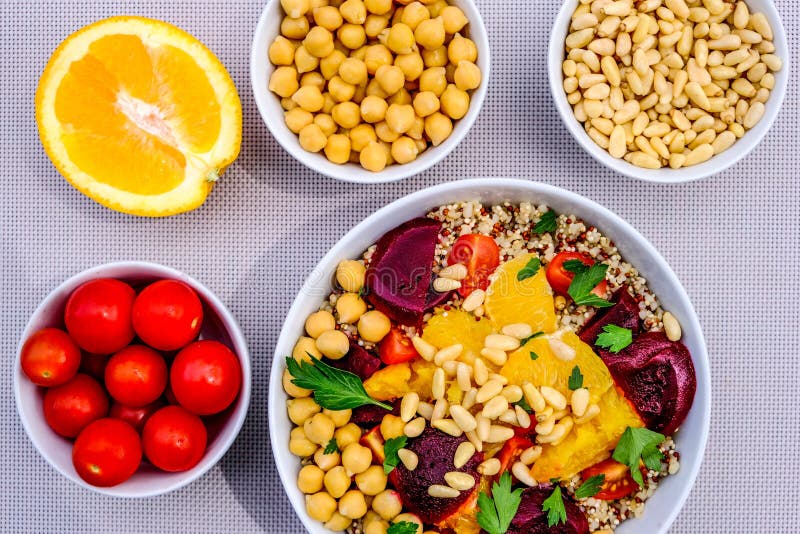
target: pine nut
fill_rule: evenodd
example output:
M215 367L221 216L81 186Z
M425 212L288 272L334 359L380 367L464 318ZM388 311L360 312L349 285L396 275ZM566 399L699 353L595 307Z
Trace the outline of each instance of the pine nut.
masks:
M571 394L571 402L572 412L579 417L584 415L588 407L589 400L590 398L588 389L584 388L578 388Z
M485 357L488 361L497 366L501 366L505 364L508 358L508 356L506 352L500 349L486 347L481 350L480 354Z
M765 105L761 102L757 101L752 103L744 118L743 122L743 126L747 129L753 128L761 119L763 117L765 110Z
M467 267L460 263L455 263L457 264L450 265L440 270L438 277L445 278L460 281L467 277L468 273Z
M501 467L501 463L499 459L495 458L491 458L484 461L479 465L477 469L479 473L484 476L491 476L495 475L500 472Z
M579 30L569 34L565 39L565 43L568 48L576 49L583 48L591 41L594 34L594 28L584 28L586 29Z
M473 444L468 441L460 443L457 448L454 457L454 467L459 469L466 465L476 452L476 449Z
M591 13L584 13L572 19L572 24L571 26L572 30L580 30L588 28L594 28L598 23L598 17Z
M606 77L602 74L586 74L580 78L579 83L579 87L582 89L587 89L595 85L606 82Z
M451 361L455 360L460 356L463 351L463 344L455 344L447 347L443 348L437 352L434 356L434 362L436 365L441 367L446 361Z
M472 408L475 404L475 400L477 395L477 388L473 387L465 393L462 399L461 404L464 408L468 410Z
M780 71L782 67L782 61L780 57L773 54L764 54L760 56L761 61L772 71L776 72Z
M509 404L505 397L499 395L494 397L485 404L481 414L488 419L495 419L497 418L508 409Z
M483 449L483 445L482 441L478 438L476 430L471 432L466 432L465 435L471 444L472 444L476 451L481 452Z
M433 345L426 341L421 337L417 335L412 338L412 344L416 350L424 360L429 361L433 361L434 356L436 352L436 349Z
M723 131L725 132L720 133L712 143L715 155L720 153L730 148L736 140L736 136L732 132L728 131Z
M504 426L495 425L491 425L490 428L488 438L484 441L488 443L500 443L510 440L514 435L514 429Z
M445 374L448 378L452 378L456 376L458 366L460 362L453 360L443 362L441 368L444 370Z
M484 386L488 380L488 376L489 374L488 369L485 364L480 358L476 358L475 362L473 364L473 372L475 383L479 386Z
M469 391L472 387L471 378L471 374L472 370L470 366L462 362L458 362L457 367L456 375L458 387L465 393Z
M474 477L468 473L456 471L450 471L443 476L445 480L450 487L459 491L466 491L472 489L476 484Z
M513 384L505 386L501 392L501 395L507 399L509 403L515 403L520 401L523 397L523 393L521 387Z
M755 31L759 33L763 38L770 41L773 40L773 32L770 24L766 17L763 13L756 13L751 16L749 21Z
M520 460L526 465L532 465L542 454L543 450L541 446L531 446L520 454Z
M429 496L436 498L456 498L460 496L459 490L454 489L449 486L434 484L436 485L431 485L428 489Z
M524 382L522 388L526 400L531 408L537 413L543 411L546 407L546 402L538 389L532 384L528 382Z
M459 281L446 278L436 278L433 282L433 289L437 292L444 293L456 290L460 288L461 284Z
M612 131L609 140L609 146L608 150L610 155L615 158L622 158L627 151L625 130L621 125L617 124Z
M690 14L689 8L684 0L665 0L666 7L681 19L687 19Z
M591 404L587 409L586 413L582 416L574 419L574 423L579 425L588 422L600 413L600 407L596 404Z
M407 393L402 399L401 404L400 415L403 422L407 423L413 418L417 411L420 402L419 395L414 392Z
M491 422L488 418L485 417L480 414L479 413L476 417L477 424L476 433L480 441L484 442L488 440L490 430Z
M478 391L476 398L476 403L484 403L500 394L503 388L503 384L499 381L495 380L490 380L484 384Z
M426 424L426 420L422 417L418 417L413 419L406 424L404 428L404 435L410 438L413 438L421 435L425 428Z
M510 336L502 334L489 334L484 341L484 345L489 348L499 349L505 351L509 351L516 350L520 345L520 340Z
M504 334L521 340L530 336L533 334L533 329L529 324L525 323L515 323L504 326L501 331Z
M506 411L501 414L497 419L500 422L502 422L512 426L520 426L518 420L516 416L516 412L513 408L509 407Z
M546 419L535 426L534 431L539 435L548 435L552 432L556 422L556 418L551 416Z
M734 11L733 19L734 27L738 29L745 28L748 23L750 19L750 15L749 10L745 2L740 0L736 3L736 7Z
M398 450L398 456L401 461L407 470L411 471L415 470L418 464L418 458L417 454L408 449L402 448Z
M575 349L568 345L558 338L551 337L549 340L549 346L553 353L559 360L566 361L572 361L576 355Z
M513 464L512 469L512 473L517 480L523 484L530 487L538 485L538 483L533 477L530 472L530 468L521 461L518 461Z
M450 410L450 415L462 431L467 432L475 430L477 426L477 422L472 414L461 406L459 405L451 405Z
M684 165L689 166L705 162L713 156L714 150L712 146L708 143L703 143L691 151L687 156Z
M508 384L508 379L504 376L498 373L490 373L489 376L489 380L494 380L498 382L502 385L504 386Z
M478 307L482 305L485 299L486 294L484 290L478 289L474 289L464 300L461 307L464 311L471 312L475 311Z
M463 431L456 422L452 419L439 419L431 422L431 426L445 433L454 437L458 437L462 435Z
M520 406L516 405L514 408L516 415L516 417L520 427L526 429L530 427L531 423L531 419L529 414Z
M432 394L433 398L438 400L444 398L445 392L445 373L443 369L437 368L434 372L432 380Z
M540 389L542 395L549 405L550 404L555 410L563 410L567 405L567 401L564 395L555 389L551 387L547 386L542 386Z
M432 421L441 419L445 417L449 410L449 404L446 399L442 398L437 400L432 409L430 419Z
M662 319L667 337L670 341L678 341L682 336L681 326L675 317L669 312L665 312Z
M545 435L538 435L536 439L538 443L547 443L547 444L559 442L567 435L573 424L571 418L564 418L570 422L568 424L563 422L563 420L556 424L553 428L551 432Z
M432 404L425 402L420 402L416 412L422 417L427 420L431 419L434 412L434 407ZM444 411L442 415L443 417Z

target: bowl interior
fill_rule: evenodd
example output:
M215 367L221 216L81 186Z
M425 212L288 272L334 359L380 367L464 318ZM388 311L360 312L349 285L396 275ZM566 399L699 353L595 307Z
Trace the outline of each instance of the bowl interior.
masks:
M655 170L639 168L621 159L614 158L591 139L574 115L563 88L562 64L565 57L564 43L568 32L572 14L578 5L578 0L568 0L563 3L554 23L549 44L548 73L551 91L557 108L566 127L581 146L595 159L609 168L627 176L647 181L663 183L680 183L704 178L720 172L735 164L752 151L763 138L777 117L785 96L789 78L790 60L786 33L777 10L771 0L745 0L752 13L763 12L773 28L775 52L783 61L783 68L775 74L775 85L766 104L764 116L755 127L749 130L729 149L701 164L679 169L664 168Z
M185 485L202 475L222 457L234 440L243 424L249 403L251 380L249 353L245 341L237 324L222 302L200 283L188 276L173 269L155 264L132 262L103 265L83 272L67 280L47 296L32 316L21 338L20 347L31 334L44 327L64 328L63 311L67 300L72 291L85 282L96 278L116 278L129 283L136 289L159 279L175 279L183 281L195 289L200 297L204 308L204 319L200 338L217 340L229 346L238 355L242 368L243 378L241 391L233 405L220 414L204 418L209 433L206 453L198 465L185 472L169 473L156 469L144 460L140 468L129 480L111 488L99 488L88 484L81 479L73 467L71 457L73 441L59 436L46 424L43 413L43 399L45 390L29 381L22 371L17 357L14 377L18 410L25 429L38 450L55 469L71 480L89 489L110 495L126 497L141 497L165 493Z
M328 161L324 154L307 152L300 146L297 136L286 127L284 120L284 111L277 96L268 90L269 79L275 68L268 59L268 47L280 32L280 25L283 15L279 0L270 0L265 7L256 29L251 51L251 84L259 112L274 137L289 154L312 170L336 179L353 182L366 183L390 182L418 174L436 164L454 149L467 133L477 117L487 93L490 73L490 54L488 37L480 13L472 0L452 0L448 3L462 8L470 22L463 32L475 42L479 52L477 64L482 71L482 84L472 93L469 111L462 119L455 121L453 131L449 138L437 147L431 147L412 162L401 165L391 165L377 173L369 171L354 163L339 165Z
M558 212L573 213L594 225L614 240L626 260L634 265L647 277L651 288L660 299L664 308L671 311L681 323L684 333L683 341L691 352L697 374L698 384L694 403L684 424L674 438L681 455L681 471L663 481L654 496L649 500L643 517L625 522L618 532L628 534L646 529L662 534L673 521L693 484L703 457L708 432L710 408L710 382L707 352L700 324L688 296L667 263L646 239L618 216L590 200L556 187L519 180L478 179L449 183L420 191L396 201L364 220L339 241L321 261L304 285L289 312L278 342L272 368L269 396L269 417L273 452L283 484L297 513L309 531L316 534L329 531L309 517L305 511L304 498L296 486L296 475L300 462L286 448L292 425L287 416L285 404L287 397L282 388L281 379L285 357L290 354L296 339L301 335L306 316L317 309L320 303L328 294L337 263L342 259L357 257L386 231L411 218L424 215L429 209L451 202L475 199L486 203L531 201L546 203Z

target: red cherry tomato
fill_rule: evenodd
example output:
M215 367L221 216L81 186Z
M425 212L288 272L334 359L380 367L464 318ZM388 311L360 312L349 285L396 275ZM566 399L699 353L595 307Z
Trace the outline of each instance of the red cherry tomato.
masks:
M81 360L81 355L78 347L65 331L54 328L45 328L38 331L28 338L22 348L20 357L22 370L33 383L40 386L50 387L62 384L74 377L78 370Z
M509 470L514 463L523 451L524 451L535 444L529 439L523 436L515 435L504 444L497 456L501 464L501 467L499 473Z
M578 252L562 252L557 254L547 266L546 271L546 276L550 285L555 292L563 296L568 296L568 289L575 275L574 273L565 270L563 265L566 261L573 260L578 260L588 266L592 266L595 262L588 255ZM592 293L602 298L606 296L608 285L604 279L594 289Z
M160 399L143 407L133 407L124 405L118 402L114 402L111 406L109 413L109 417L121 420L131 425L137 432L141 432L146 421L157 411L165 405Z
M134 337L131 316L135 293L132 287L122 281L111 279L98 279L86 283L77 288L68 299L65 310L65 321L68 333L80 347L88 352L102 354L108 354L116 352L128 345Z
M145 343L159 350L169 351L180 349L198 337L203 318L203 308L200 299L194 290L185 283L175 280L162 280L149 285L136 297L133 307L133 326L136 333Z
M603 484L600 491L594 497L603 500L614 500L631 495L637 490L639 486L633 479L627 466L620 463L611 458L609 458L584 470L581 474L583 480L601 474L605 476Z
M241 385L242 373L238 358L228 347L216 341L202 340L188 345L174 359L170 373L170 382L173 393L179 404L191 412L200 415L209 415L220 412L229 406L237 396Z
M83 374L78 374L66 383L52 388L46 392L43 405L45 420L52 429L61 436L72 438L76 436L90 423L107 415L109 407L108 397L100 384L92 378Z
M130 478L139 467L142 457L142 449L140 437L129 424L117 419L105 418L93 422L82 431L75 441L72 454L73 464L79 475L87 482L95 486L106 487L117 485Z
M378 347L381 360L387 365L406 362L411 360L418 356L418 354L408 336L400 329L395 327L383 338Z
M144 426L142 437L145 455L153 465L163 470L172 472L189 470L201 460L205 451L207 440L207 431L201 419L197 416L178 406L167 406L154 413L147 421Z
M167 382L167 366L163 357L148 347L137 345L132 345L120 351L112 356L107 363L104 375L106 387L113 398L120 403L133 407L140 407L156 401L164 392Z
M500 264L500 253L498 245L492 237L479 234L469 234L460 237L456 240L448 256L448 265L459 263L464 264L467 268L468 273L466 278L461 281L461 286L458 292L464 298L476 289L486 289L489 284L489 277Z

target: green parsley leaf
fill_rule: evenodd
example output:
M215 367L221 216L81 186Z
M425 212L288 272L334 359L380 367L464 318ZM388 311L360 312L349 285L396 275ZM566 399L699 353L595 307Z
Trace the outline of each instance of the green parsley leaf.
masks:
M518 488L512 491L512 481L510 473L507 471L502 474L498 482L493 483L491 497L482 491L478 498L478 506L477 519L480 526L490 534L505 534L516 513L521 501L522 488Z
M327 455L328 454L332 454L340 451L339 450L338 444L335 438L332 438L327 444L323 451L323 454Z
M541 260L537 257L532 257L528 262L517 274L517 280L520 281L530 278L536 275L539 270L541 266Z
M577 259L572 259L564 262L561 266L567 271L576 274L580 274L585 272L589 270L590 266Z
M548 527L552 527L560 523L566 523L567 517L562 495L560 485L556 485L552 494L545 500L544 499L542 508L547 514Z
M538 331L529 336L524 338L520 340L520 346L524 346L526 344L531 340L544 334L542 331Z
M576 365L572 370L571 374L568 380L568 386L570 390L574 391L578 389L583 387L583 376L578 365Z
M391 524L387 530L387 534L416 534L419 528L418 524L408 521L402 521L395 523Z
M604 280L608 265L601 263L596 263L584 271L576 273L568 289L568 293L573 299L576 304L598 307L609 307L614 304L591 293L598 284Z
M316 403L322 407L332 410L344 410L370 404L391 410L391 406L373 399L367 394L360 378L355 374L332 367L310 355L312 362L303 361L297 362L293 357L286 357L287 368L292 377L292 383L302 388L312 390Z
M598 493L605 480L605 474L599 474L591 477L584 481L581 485L575 492L575 498L580 499L584 499L592 497Z
M384 455L385 457L383 465L386 476L394 470L400 462L398 451L406 445L408 439L405 435L399 437L387 439L384 445Z
M664 441L665 435L643 428L636 428L628 427L621 437L612 455L613 459L629 467L633 479L643 488L644 483L640 468L640 460L644 460L646 466L651 469L657 469L660 465L663 455L657 448L660 443Z
M556 231L557 227L557 222L556 224L557 214L551 210L541 215L539 220L532 229L534 233L539 234Z
M613 324L609 324L603 327L603 331L597 338L594 345L607 349L614 354L619 352L631 344L633 340L632 331L628 329Z
M530 359L534 361L538 359L538 354L533 351L530 351Z

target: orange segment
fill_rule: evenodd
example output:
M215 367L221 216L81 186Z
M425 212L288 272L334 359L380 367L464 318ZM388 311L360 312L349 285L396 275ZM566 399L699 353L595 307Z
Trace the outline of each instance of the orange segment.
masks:
M452 310L446 311L439 309L424 326L422 338L439 349L456 344L462 344L464 348L459 360L472 364L484 346L484 341L487 336L492 333L492 324L487 320L483 319L477 320L472 314L459 310Z
M116 17L97 22L78 31L63 42L53 55L40 80L36 98L37 120L43 145L52 161L69 182L96 201L119 211L148 216L163 216L190 210L202 204L222 170L238 156L241 138L241 107L236 89L224 67L211 52L192 36L167 23L138 17Z

